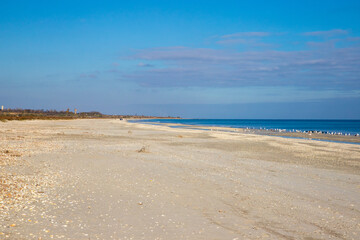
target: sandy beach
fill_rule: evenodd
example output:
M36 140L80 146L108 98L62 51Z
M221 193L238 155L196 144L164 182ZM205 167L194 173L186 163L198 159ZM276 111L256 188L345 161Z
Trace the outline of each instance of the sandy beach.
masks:
M0 122L0 239L184 239L360 239L360 145L278 137L238 132L209 131L198 129L184 129L125 122L114 119L97 120L17 121Z

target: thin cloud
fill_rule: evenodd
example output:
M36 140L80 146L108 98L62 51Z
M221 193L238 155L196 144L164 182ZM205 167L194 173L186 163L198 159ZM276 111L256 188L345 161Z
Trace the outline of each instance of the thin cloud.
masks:
M328 37L343 35L346 35L350 33L346 30L340 29L332 29L334 30L323 31L319 31L307 32L303 33L303 35L308 36Z
M273 47L276 45L274 44L267 43L253 39L244 39L238 38L240 39L223 39L216 42L217 44L222 45L243 45L249 48L266 48Z
M137 64L138 67L154 67L154 65L152 64L140 62L140 63Z
M360 37L348 37L347 40L353 42L360 41Z
M235 87L258 86L292 86L311 89L360 89L360 47L335 48L329 47L315 47L307 50L295 51L279 51L269 50L240 52L206 48L190 48L180 47L142 50L131 56L137 60L158 61L169 67L146 69L127 73L122 78L134 81L143 86L160 87L192 87L196 86L209 87Z
M323 48L334 48L336 43L340 42L340 39L333 39L326 41L322 41L318 42L312 41L306 42L307 45L312 47Z
M237 33L229 34L217 37L217 39L216 43L222 45L242 45L253 48L260 47L269 47L274 45L262 42L263 38L271 35L275 35L274 33L266 32L239 32Z
M229 38L246 37L265 37L271 35L271 33L269 32L239 32L237 33L229 34L221 36L220 38Z
M250 42L250 41L246 39L239 38L237 39L225 39L215 42L218 44L228 45L231 44L249 44Z
M130 59L134 59L152 61L158 60L167 61L180 61L184 60L191 61L211 61L224 60L224 61L234 59L228 54L224 54L226 52L213 49L205 48L199 48L175 47L167 47L165 48L154 48L136 51L138 52L128 58Z
M92 74L94 73L89 74L83 73L85 74L80 74L80 76L78 77L85 79L94 79L98 77L98 74Z

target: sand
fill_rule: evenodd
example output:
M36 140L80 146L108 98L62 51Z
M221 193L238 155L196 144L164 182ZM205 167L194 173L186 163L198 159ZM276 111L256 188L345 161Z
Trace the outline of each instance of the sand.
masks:
M105 119L99 120L15 121L0 123L0 239L304 239L360 239L360 145L285 138L252 134L172 128Z

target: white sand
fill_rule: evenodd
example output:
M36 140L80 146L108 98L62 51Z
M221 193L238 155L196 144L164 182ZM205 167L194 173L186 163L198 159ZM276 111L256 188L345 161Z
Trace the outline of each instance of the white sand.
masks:
M69 121L13 121L0 124L0 153L3 161L1 165L2 193L0 201L0 239L303 239L360 239L360 145L324 142L255 135L168 128L164 126L156 126L128 123L117 120L73 120Z

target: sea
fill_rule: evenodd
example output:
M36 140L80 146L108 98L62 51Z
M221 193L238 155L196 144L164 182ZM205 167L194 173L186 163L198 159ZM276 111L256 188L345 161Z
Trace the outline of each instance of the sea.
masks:
M145 119L141 120L135 120L138 121L148 123L166 123L183 124L199 126L227 127L234 128L238 128L261 129L282 131L295 132L299 132L318 131L324 133L330 134L353 135L360 135L360 120L287 120L261 119Z

